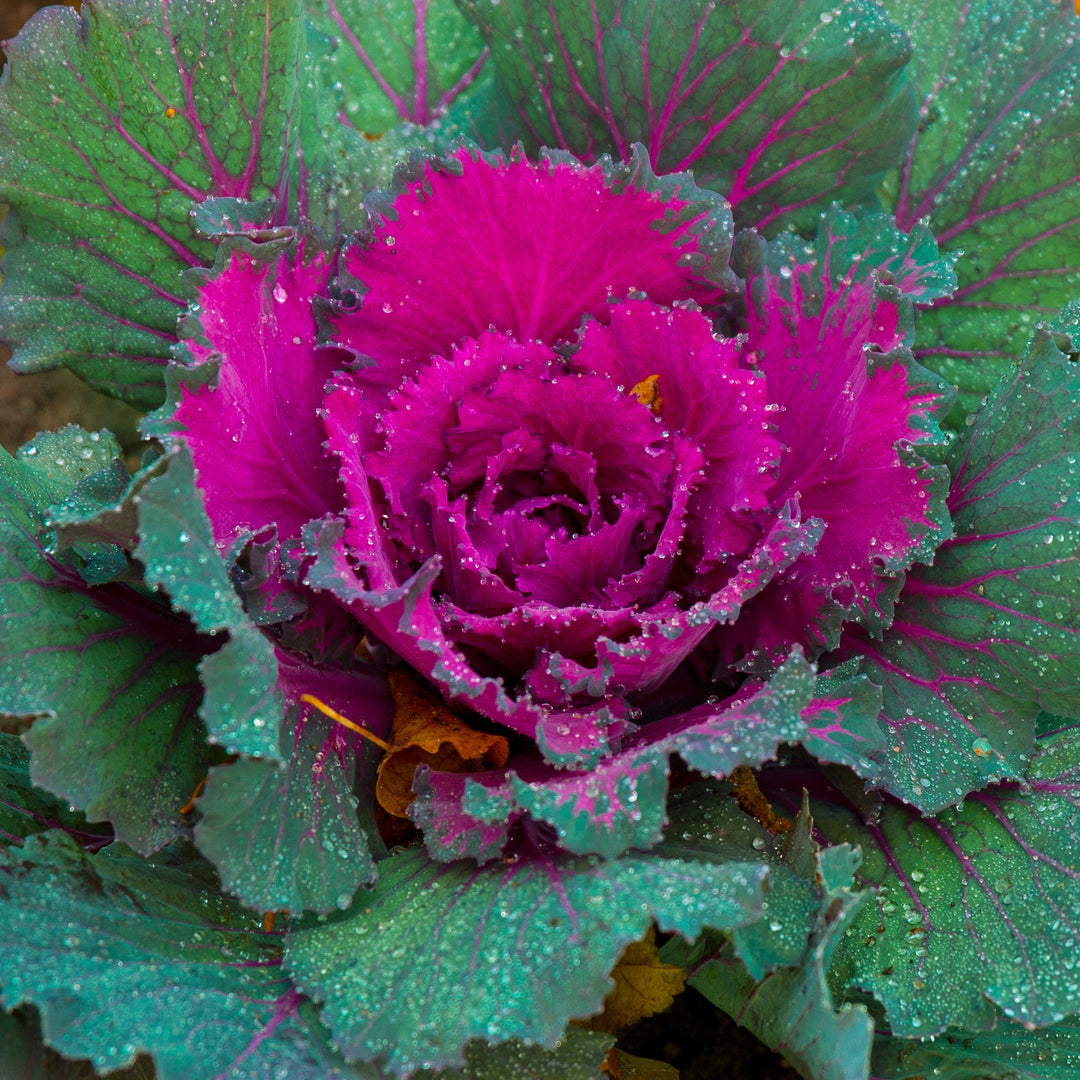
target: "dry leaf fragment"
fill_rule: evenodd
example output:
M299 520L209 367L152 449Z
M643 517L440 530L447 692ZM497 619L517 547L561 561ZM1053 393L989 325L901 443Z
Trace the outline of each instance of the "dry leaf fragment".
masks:
M669 1064L652 1059L640 1058L613 1047L601 1067L601 1071L607 1074L614 1080L679 1080L679 1071Z
M632 943L626 948L612 972L615 985L604 1001L604 1012L583 1022L585 1027L600 1031L612 1033L629 1026L644 1018L663 1012L672 1004L675 997L685 989L686 973L680 966L661 963L655 941L655 928L651 926L642 941Z
M791 826L791 821L775 813L760 788L753 772L747 765L739 765L734 768L728 778L733 786L732 794L741 809L756 820L773 835L784 834Z
M423 688L402 668L389 671L389 683L394 709L388 750L379 765L376 784L376 799L390 815L403 818L414 797L412 784L416 766L426 764L436 771L455 772L475 772L489 766L503 766L509 757L509 744L505 737L477 731L469 727L436 696Z

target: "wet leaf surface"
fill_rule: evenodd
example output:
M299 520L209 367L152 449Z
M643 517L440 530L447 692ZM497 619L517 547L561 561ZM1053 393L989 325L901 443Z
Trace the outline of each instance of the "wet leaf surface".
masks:
M1080 167L1074 135L1078 125L1077 75L1080 52L1075 5L1034 0L989 0L973 5L960 0L885 0L884 9L911 34L915 54L908 71L920 99L918 132L907 152L895 181L896 217L902 229L926 218L945 250L964 253L957 265L960 286L954 297L920 314L916 354L960 388L962 409L972 410L1024 348L1035 322L1052 316L1078 293L1080 208L1076 193Z
M215 7L192 0L102 0L79 13L57 6L38 14L7 47L8 65L0 95L0 199L11 207L1 240L7 251L0 309L19 371L40 371L63 364L98 388L143 407L161 403L162 375L184 300L178 278L180 271L211 261L214 247L191 230L189 204L210 194L258 199L284 187L296 94L295 65L300 1L249 0Z
M280 936L259 932L257 917L221 897L207 866L178 851L145 861L117 847L89 856L64 835L50 834L0 858L0 998L7 1009L26 1001L40 1009L45 1042L67 1056L89 1058L99 1071L131 1065L141 1050L153 1056L159 1080L207 1080L226 1075L236 1080L265 1080L266 1075L287 1075L293 1080L378 1080L378 1071L346 1066L330 1048L311 1006L292 989L280 966Z
M448 864L432 862L420 849L399 852L380 864L379 882L339 920L289 936L287 967L302 990L324 1004L324 1016L339 1047L350 1057L368 1060L384 1054L394 1073L460 1063L464 1044L477 1036L495 1044L515 1037L552 1047L570 1018L598 1012L611 985L608 974L626 945L642 937L654 917L660 928L695 936L705 924L733 927L757 918L765 868L750 861L717 866L639 855L615 862L565 857L511 860L479 868L467 861Z
M1080 597L1076 589L1080 522L1074 500L1080 466L1080 389L1074 364L1059 350L1050 331L1039 329L1023 362L1004 376L981 411L949 450L948 462L953 479L949 502L954 534L935 553L933 566L910 571L894 622L880 644L853 636L844 646L866 656L862 670L883 687L886 742L881 787L931 813L996 779L1024 776L1035 737L1034 721L1041 708L1071 715L1080 707Z
M905 88L904 69L910 51L905 37L876 5L850 0L838 5L822 0L745 0L723 6L700 2L664 6L652 0L561 0L542 6L523 0L466 0L461 7L489 39L498 88L506 103L504 126L532 147L557 145L590 159L609 152L617 160L629 157L632 142L643 142L658 172L693 170L696 179L729 197L739 226L755 225L772 233L784 225L808 226L829 202L872 202L876 179L894 163L916 125L914 99Z
M190 627L143 593L119 583L90 588L72 565L51 555L44 517L49 506L63 500L82 476L88 476L99 462L86 434L70 427L64 436L52 436L22 449L19 460L0 456L0 496L5 511L0 526L0 574L5 584L5 602L0 618L0 678L5 688L3 712L14 717L38 717L24 739L32 751L31 773L34 783L81 807L91 821L111 821L120 839L147 853L173 840L182 824L179 811L209 760L196 714L200 693L196 665L201 649Z

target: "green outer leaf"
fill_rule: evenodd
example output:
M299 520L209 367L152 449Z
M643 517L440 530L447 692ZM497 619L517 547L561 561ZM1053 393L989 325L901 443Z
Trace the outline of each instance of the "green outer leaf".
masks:
M691 985L791 1062L802 1075L813 1080L866 1080L874 1025L863 1006L835 1009L825 976L837 939L867 896L852 891L853 876L860 863L860 850L842 844L822 850L813 837L813 824L806 802L788 832L776 838L735 807L725 785L707 783L680 790L672 804L670 836L661 849L726 862L741 848L762 852L770 862L770 876L762 920L731 932L729 943L719 934L707 933L693 945L674 937L661 951L661 959L687 968Z
M205 791L196 806L203 817L195 829L196 846L218 869L225 890L256 911L286 910L296 915L306 910L323 913L348 907L358 887L375 879L374 862L357 818L358 801L353 792L357 761L350 752L351 766L347 772L336 754L327 747L337 725L317 712L302 718L298 710L291 710L282 732L281 764L249 758L211 769Z
M1080 261L1080 161L1075 134L1080 125L1080 46L1073 3L1060 0L884 0L885 10L911 33L915 49L909 73L921 96L919 129L900 172L896 211L901 229L929 215L930 225L945 249L965 252L957 267L960 285L955 297L920 315L916 355L961 388L960 404L970 412L1025 345L1035 320L1050 315L1076 295Z
M108 466L122 453L115 437L109 431L89 432L71 423L60 430L40 432L32 441L19 448L18 457L24 474L35 482L43 496L52 503L62 504L75 494L80 485Z
M875 901L864 906L836 953L832 971L836 985L873 993L885 1006L893 1032L906 1037L932 1035L950 1026L982 1029L993 1022L993 1003L1024 1024L1048 1025L1080 1009L1080 982L1075 969L1080 943L1080 872L1076 865L1076 823L1080 800L1080 737L1071 732L1041 746L1029 772L1030 792L1008 787L969 796L962 810L946 809L935 819L920 817L913 809L886 798L876 825L866 825L851 811L815 800L812 806L818 828L826 838L861 844L865 856L859 879L879 891Z
M812 229L817 212L834 199L848 204L875 201L873 189L881 175L899 160L916 124L914 97L906 90L903 69L911 52L905 35L875 4L852 0L738 0L721 6L701 0L665 4L656 0L556 0L548 5L522 0L459 0L461 7L489 38L499 88L508 103L504 122L533 149L541 145L561 147L593 159L606 151L625 159L635 141L644 143L658 172L693 170L698 182L730 197L740 226L755 225L771 233L786 225Z
M721 1009L792 1063L806 1080L867 1080L874 1024L863 1006L834 1008L825 976L831 949L845 925L845 911L824 931L801 969L777 971L757 983L738 960L731 945L693 973L687 982Z
M10 1013L0 1012L0 1075L7 1080L95 1080L97 1074L87 1060L67 1060L45 1046L42 1040L40 1020L35 1009L25 1007ZM108 1074L111 1080L156 1080L155 1070L149 1058L142 1055L131 1068Z
M920 1080L932 1076L942 1076L952 1080L1074 1080L1080 1069L1080 1023L1073 1017L1052 1027L1031 1031L1018 1024L1000 1020L993 1031L976 1033L949 1030L931 1042L902 1039L879 1033L875 1039L871 1070L875 1080Z
M802 713L807 725L807 734L802 737L802 745L819 761L846 765L863 779L875 779L881 771L877 763L885 750L885 737L878 719L882 706L882 690L859 671L860 661L856 659L818 676L815 681L814 700Z
M47 553L42 517L48 505L65 497L78 476L63 466L51 469L46 458L79 461L78 429L67 429L66 440L53 436L24 448L18 461L0 451L0 574L4 598L0 618L0 713L38 718L23 739L33 752L31 771L33 782L82 808L91 821L111 820L118 837L145 853L172 841L182 826L179 810L205 771L207 759L203 733L195 715L200 690L195 665L201 647L188 626L136 590L118 584L89 589L77 572ZM49 486L43 487L36 478L51 475Z
M459 136L478 140L488 147L513 143L491 130L493 76L483 39L450 0L431 0L373 5L363 0L305 0L306 32L304 67L316 92L301 94L301 143L299 159L301 207L311 220L342 237L360 230L368 220L361 202L373 190L390 188L396 165L412 153L443 154Z
M164 472L149 481L137 495L139 542L135 553L144 567L144 576L148 585L167 592L174 607L188 614L201 632L212 634L242 626L246 623L243 608L215 546L211 526L197 488L190 452L182 445L169 455Z
M776 757L781 743L799 743L808 730L802 713L812 701L814 690L814 669L797 645L764 686L750 697L731 708L726 725L722 713L719 722L697 724L673 735L666 742L691 768L705 775L720 777L727 775L740 764L757 766Z
M802 872L798 853L790 850L783 836L777 837L740 809L733 797L730 783L707 781L674 791L669 802L669 827L657 851L665 856L720 864L758 858L769 862L770 872L760 920L730 932L741 962L759 979L771 971L800 963L805 954L819 899L812 875ZM711 951L674 940L665 947L665 960L688 968L690 952L699 957ZM721 934L706 935L715 943L723 942Z
M0 733L0 844L15 844L29 835L55 827L78 833L88 840L90 831L83 815L71 811L66 803L33 786L30 778L29 763L30 756L25 746L16 736ZM111 837L107 832L92 838L97 842L107 842Z
M425 126L436 120L460 93L475 83L485 58L484 40L458 10L452 0L428 0L424 2L399 0L374 7L362 0L305 0L304 7L310 27L332 41L321 72L328 83L338 83L346 95L340 106L346 125L364 135L377 137L403 123Z
M1077 367L1060 352L1050 331L1039 328L1024 360L1002 379L982 409L950 449L948 464L954 479L949 501L955 535L937 550L934 565L910 571L893 625L880 645L850 641L850 650L866 654L863 670L883 687L886 749L882 787L931 813L998 778L1024 776L1040 710L1076 716L1080 709L1080 510L1075 498L1080 470L1080 383Z
M853 306L878 295L899 308L899 326L907 345L913 341L914 320L910 304L935 302L950 295L956 288L955 254L942 254L933 233L920 221L905 232L898 229L892 215L878 211L849 213L834 202L818 216L811 240L785 230L767 242L754 232L744 231L737 235L731 262L736 273L751 282L751 294L763 318L769 314L762 279L766 271L787 280L780 283L782 296L790 297L792 273L799 273L811 313L822 311L830 283L838 294L832 301L842 300ZM921 424L923 430L940 441L942 435L936 428Z
M76 550L78 571L89 584L103 583L127 570L127 559L112 545L116 539L94 525L109 506L121 498L132 482L115 436L109 431L88 432L74 425L68 425L59 431L40 433L19 451L19 459L25 470L56 503L45 514L46 525L53 531L52 554L61 554L69 548Z
M29 1001L40 1009L46 1042L68 1056L89 1057L100 1071L130 1065L140 1048L153 1055L160 1080L264 1080L269 1076L287 1076L292 1080L330 1080L347 1076L376 1080L377 1070L350 1070L327 1045L317 1019L281 973L279 936L258 931L256 917L218 895L215 880L204 865L173 855L148 860L135 857L115 846L89 856L61 833L32 838L25 848L0 858L0 986L5 1007Z
M276 687L277 667L272 646L267 638L253 627L239 627L230 631L231 639L216 652L207 656L200 662L199 671L205 694L199 713L206 725L210 740L222 746L229 752L273 760L278 758L278 733L284 711L284 700Z
M553 1049L513 1041L490 1047L479 1040L467 1044L464 1052L465 1064L463 1069L440 1070L437 1080L597 1080L608 1051L615 1041L613 1036L569 1025Z
M324 1017L345 1055L366 1060L384 1054L393 1072L461 1063L464 1044L478 1036L494 1043L514 1038L553 1047L570 1018L598 1012L611 983L607 974L626 945L642 936L653 917L663 929L695 937L706 924L729 928L752 921L759 914L764 867L748 862L718 866L638 855L613 862L567 857L549 861L526 856L507 864L435 863L415 848L391 856L380 865L380 881L341 920L291 935L286 962L302 990L325 1004Z
M99 0L85 4L82 15L58 6L39 13L7 47L8 65L0 83L0 200L12 207L1 238L7 250L0 307L5 337L14 344L16 370L38 371L62 365L70 367L97 388L146 408L162 401L162 370L175 340L175 321L184 304L178 279L182 269L211 262L214 247L192 233L189 205L207 194L253 199L284 192L286 171L291 165L300 24L298 0L241 0L209 6L201 0Z
M144 565L146 582L167 592L175 609L188 613L200 630L213 635L227 630L230 639L199 665L206 693L201 711L211 741L221 744L228 752L279 760L278 731L284 709L284 700L277 688L277 666L271 643L248 619L214 543L212 529L195 482L190 452L183 444L170 454L165 472L146 483L135 497L139 526L139 541L135 554Z
M59 555L72 548L84 563L80 568L80 574L88 584L102 584L126 574L130 568L126 553L134 548L134 511L127 496L133 480L120 456L115 457L105 467L78 482L68 498L48 512L47 523L54 532L52 552Z
M539 782L529 783L511 772L509 786L514 802L536 822L545 822L555 830L560 848L575 853L596 853L609 858L616 858L630 848L649 849L659 837L664 824L669 767L668 756L661 747L645 747L637 755L627 754L619 766L615 777L597 785L598 793L594 796L589 789L595 774L590 774L582 789L565 790Z

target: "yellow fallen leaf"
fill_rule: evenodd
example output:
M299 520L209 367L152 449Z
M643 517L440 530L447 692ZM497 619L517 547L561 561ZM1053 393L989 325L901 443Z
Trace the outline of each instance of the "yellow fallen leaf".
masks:
M392 816L403 818L413 798L412 784L416 766L426 764L436 771L455 772L476 772L488 766L503 766L509 757L509 744L505 737L474 730L447 708L440 699L420 686L404 669L396 668L389 672L389 684L394 710L388 750L379 764L376 783L376 797L380 805Z
M584 1021L584 1025L594 1030L612 1033L635 1023L639 1020L665 1011L685 988L686 973L680 966L662 963L659 959L654 927L650 927L643 940L628 945L611 974L616 984L605 1000L603 1013Z

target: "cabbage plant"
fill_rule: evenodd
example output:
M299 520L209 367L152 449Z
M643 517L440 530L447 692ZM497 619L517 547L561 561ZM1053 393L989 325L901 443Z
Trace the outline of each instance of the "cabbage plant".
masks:
M19 373L63 367L143 413L141 459L105 430L46 431L0 464L0 1003L0 1062L11 1075L46 1076L59 1055L160 1080L575 1078L634 1074L618 1037L689 985L813 1080L1074 1076L1080 1067L1080 197L1080 25L1073 5L1034 0L386 0L89 0L39 12L11 43L0 85L0 200L5 201L0 328Z

